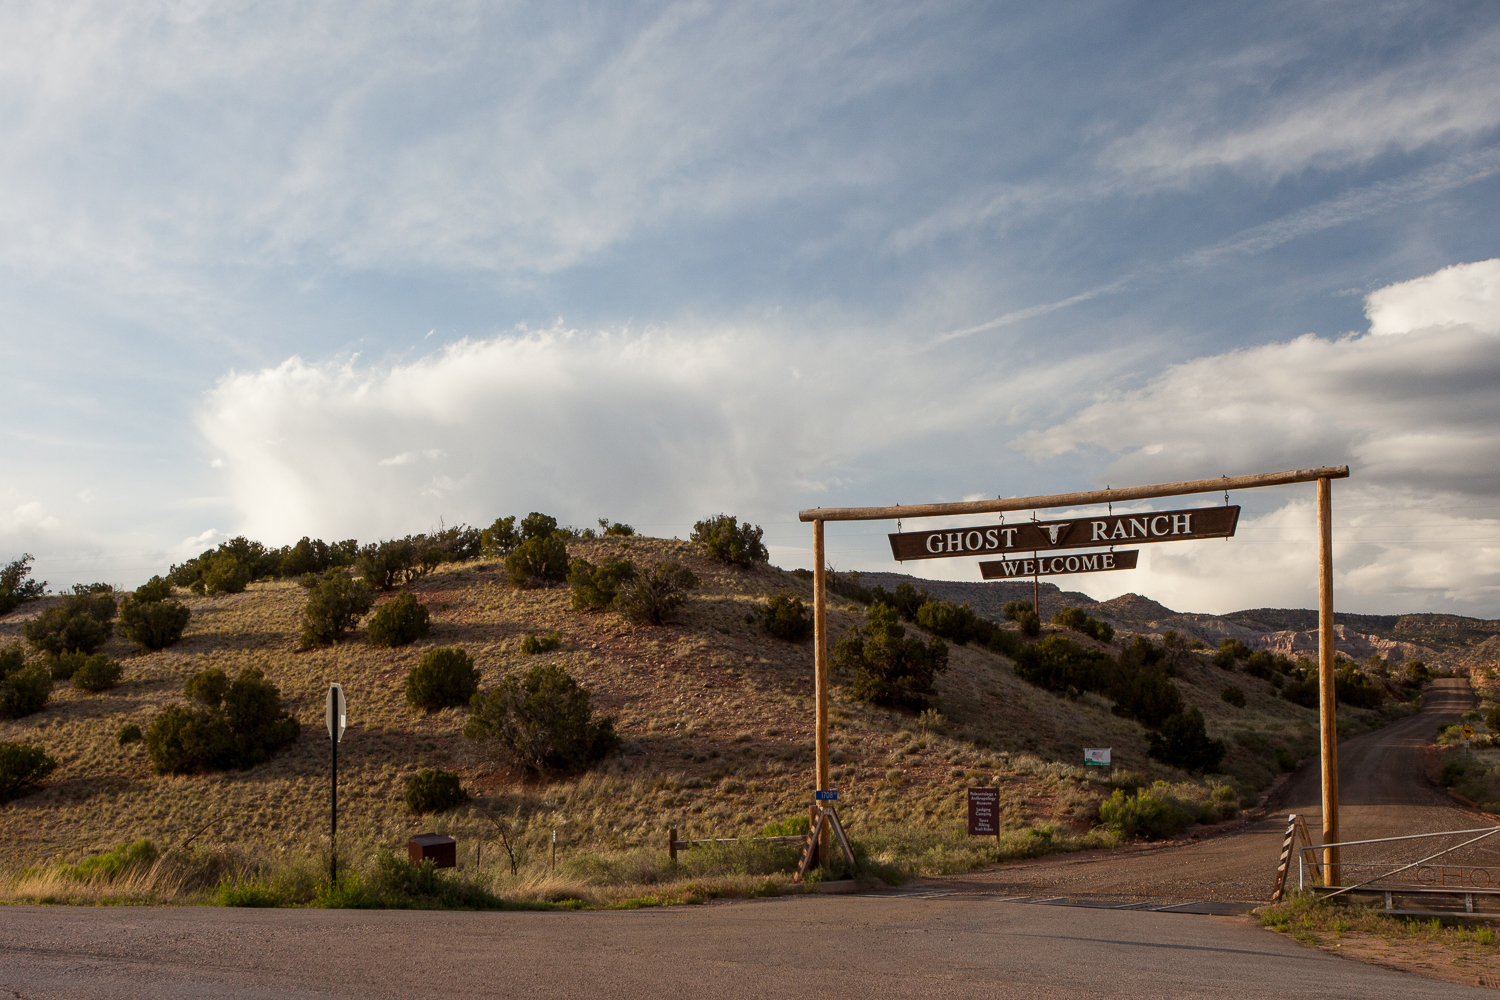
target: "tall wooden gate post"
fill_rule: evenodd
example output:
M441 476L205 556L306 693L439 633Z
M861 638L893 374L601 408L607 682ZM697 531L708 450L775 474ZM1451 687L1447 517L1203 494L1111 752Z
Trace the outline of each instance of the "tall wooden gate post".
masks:
M814 535L814 622L816 730L815 734L816 788L820 791L828 789L830 782L828 744L828 662L826 584L826 564L823 519L813 521ZM825 827L819 841L820 858L830 858L831 834Z
M1339 842L1337 738L1333 591L1331 500L1331 479L1324 477L1317 480L1319 547L1319 670L1322 814L1322 844ZM1325 885L1340 886L1339 847L1326 849L1324 859Z

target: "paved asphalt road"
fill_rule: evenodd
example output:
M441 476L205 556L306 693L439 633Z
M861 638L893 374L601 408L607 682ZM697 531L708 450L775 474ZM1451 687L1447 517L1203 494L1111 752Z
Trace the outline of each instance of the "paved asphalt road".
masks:
M1490 996L1490 992L1426 980L1314 952L1238 918L1012 903L996 896L1059 893L1168 901L1264 898L1279 849L1281 819L1251 825L1243 834L1184 847L994 869L927 883L947 895L804 897L625 912L487 914L274 910L0 907L0 998L233 997L267 998L666 997L732 998L819 994L861 998L954 996L1013 997L1441 997ZM1467 705L1462 687L1439 682L1422 714L1340 747L1346 838L1482 825L1424 783L1422 745ZM1316 768L1288 788L1289 809L1314 812L1318 800Z
M1326 955L1251 926L1246 919L1028 905L979 899L870 898L822 896L640 911L488 914L343 911L7 907L0 914L0 996L24 998L162 998L224 996L251 998L453 998L534 997L601 998L755 998L823 995L836 998L1027 997L1395 998L1492 997L1489 991L1431 981Z

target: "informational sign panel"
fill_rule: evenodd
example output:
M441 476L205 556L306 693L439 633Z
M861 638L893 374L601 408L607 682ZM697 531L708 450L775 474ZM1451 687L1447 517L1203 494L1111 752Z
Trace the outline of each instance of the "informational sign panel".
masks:
M968 834L973 835L999 836L999 790L995 788L968 788Z
M1095 766L1111 766L1111 748L1086 748L1084 751L1084 761L1086 765Z
M978 563L982 576L985 580L1136 569L1139 550L1125 550L1117 552L1089 553L1066 555L1044 555L1036 557L1026 556Z
M893 556L899 561L1004 554L1226 537L1234 536L1240 509L1237 505L1133 514L1112 515L1057 521L1018 522L1012 525L990 525L889 534Z

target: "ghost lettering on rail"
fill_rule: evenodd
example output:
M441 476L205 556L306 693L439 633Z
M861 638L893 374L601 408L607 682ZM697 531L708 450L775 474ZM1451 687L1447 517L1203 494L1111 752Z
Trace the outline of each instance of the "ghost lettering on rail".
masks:
M979 562L982 578L988 580L1022 578L1080 573L1136 569L1139 550L1128 550L1060 555L1026 555L1018 558Z
M1013 525L991 525L889 534L893 555L900 561L922 559L993 555L1105 546L1123 543L1148 543L1233 537L1240 510L1239 506L1227 506L1050 521L1023 522Z

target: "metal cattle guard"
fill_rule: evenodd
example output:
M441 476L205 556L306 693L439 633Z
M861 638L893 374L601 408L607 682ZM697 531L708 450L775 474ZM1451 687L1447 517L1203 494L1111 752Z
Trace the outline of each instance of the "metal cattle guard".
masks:
M1071 507L1312 482L1317 482L1319 545L1319 668L1323 822L1322 841L1330 846L1338 843L1338 786L1334 675L1331 480L1349 477L1348 466L1319 468L1064 494L979 501L859 508L818 508L801 510L799 520L813 523L816 717L816 790L829 788L828 719L828 662L824 522L904 519ZM1334 845L1325 851L1326 885L1339 885L1339 852Z

